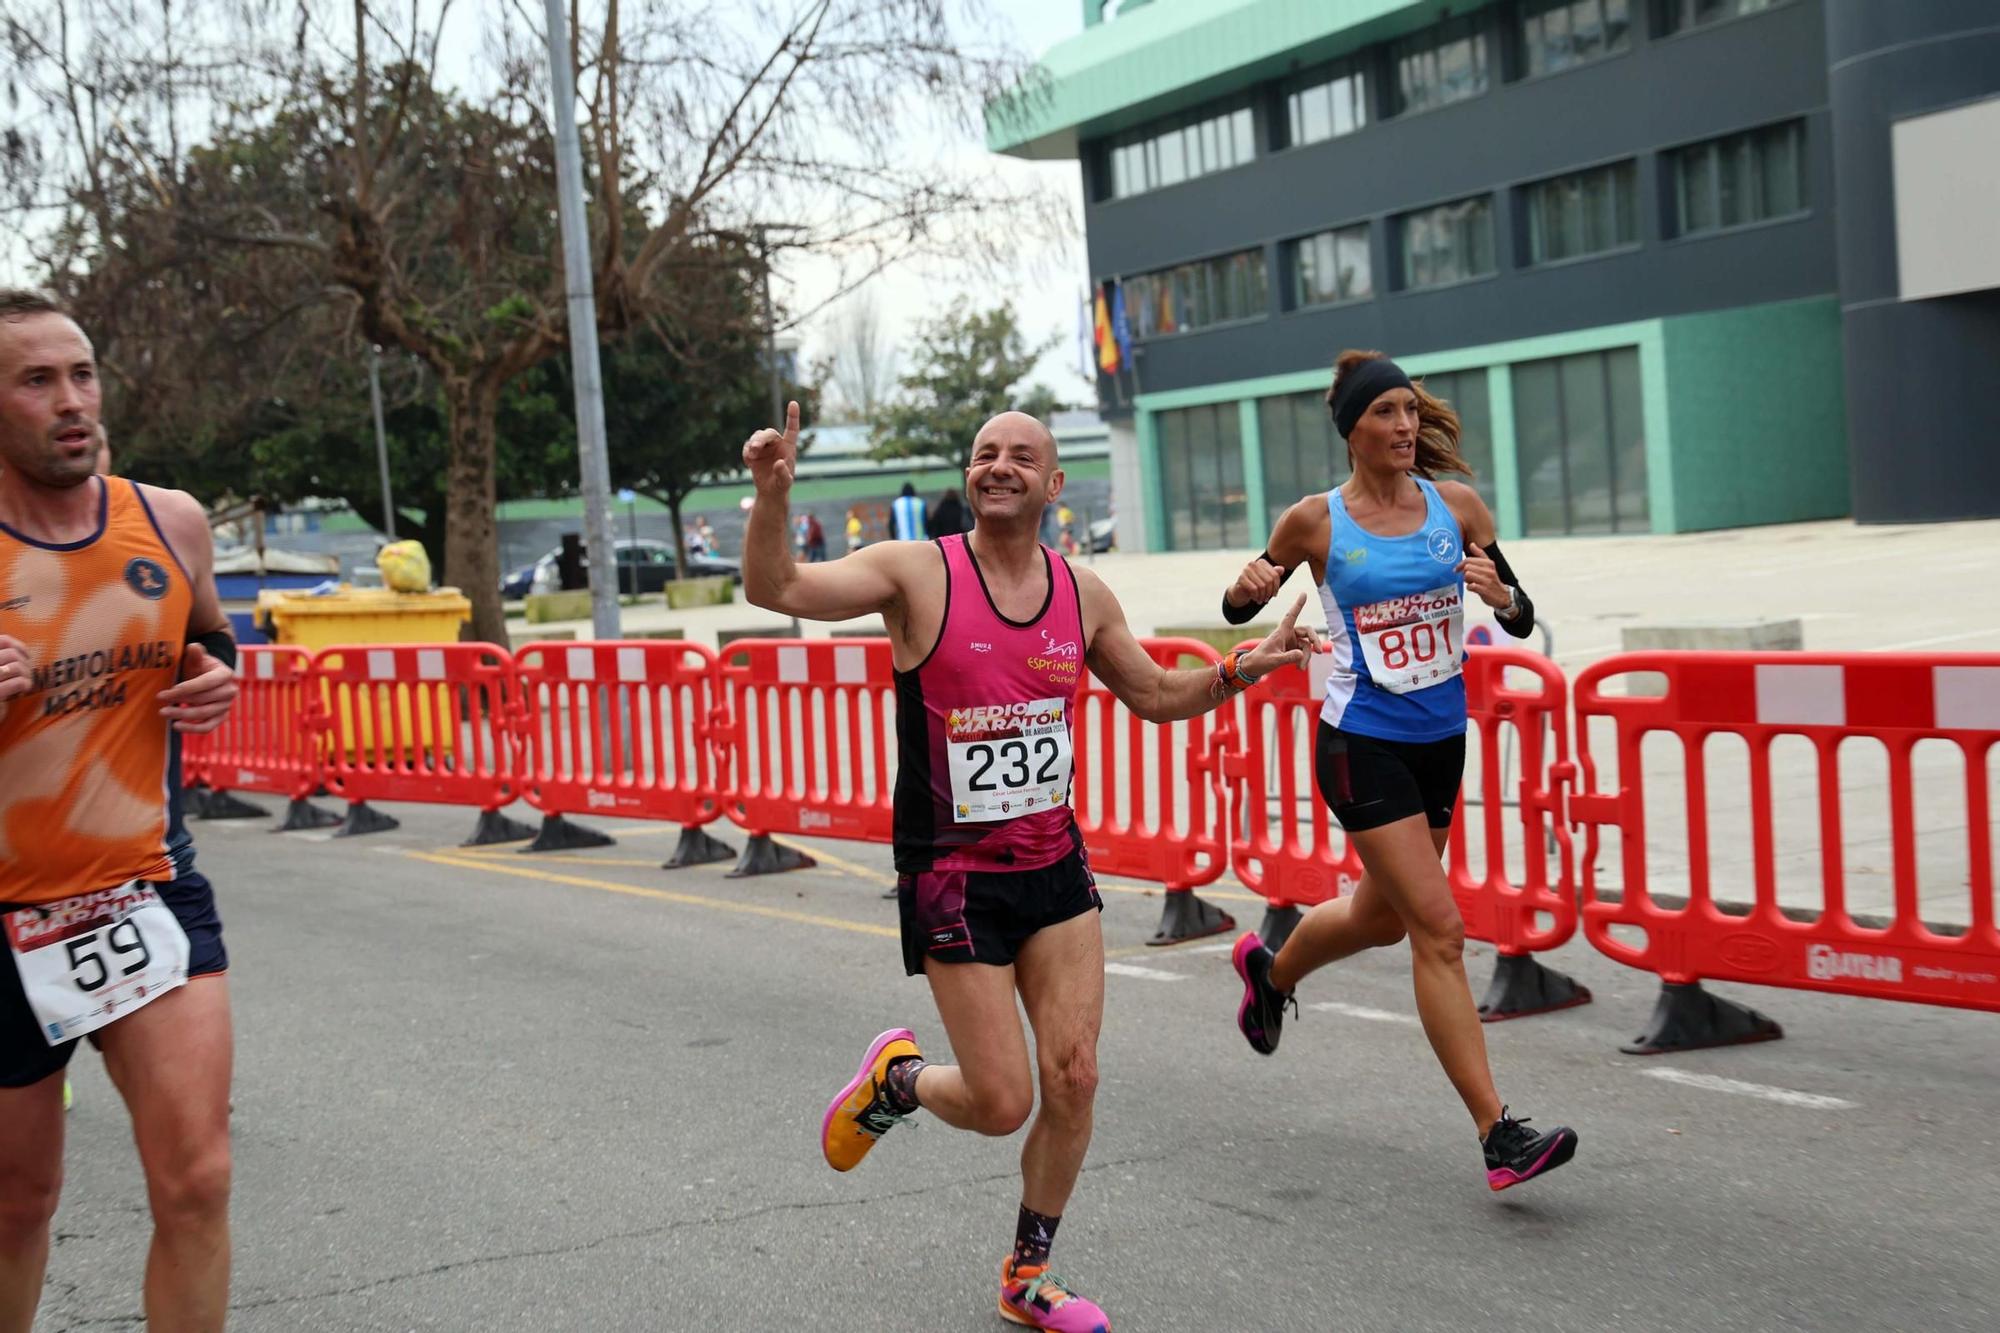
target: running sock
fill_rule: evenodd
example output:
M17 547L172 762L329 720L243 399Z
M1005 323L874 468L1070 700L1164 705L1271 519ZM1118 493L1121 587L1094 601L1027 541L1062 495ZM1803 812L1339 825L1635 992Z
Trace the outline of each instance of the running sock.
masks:
M919 1056L906 1056L890 1062L882 1082L892 1110L898 1114L907 1115L919 1109L920 1105L916 1090L916 1078L928 1063Z
M1013 1254L1016 1267L1045 1267L1060 1218L1040 1214L1022 1205L1019 1211L1016 1239Z

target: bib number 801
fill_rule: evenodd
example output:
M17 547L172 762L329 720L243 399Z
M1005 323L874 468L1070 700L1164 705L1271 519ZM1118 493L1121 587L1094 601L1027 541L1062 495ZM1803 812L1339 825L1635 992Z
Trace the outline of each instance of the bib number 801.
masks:
M1378 639L1384 666L1393 670L1403 669L1415 662L1421 663L1433 661L1442 653L1448 654L1455 651L1451 643L1450 624L1449 620L1437 622L1417 622L1406 631L1397 629L1383 631Z
M968 782L969 791L980 792L1021 789L1029 786L1031 761L1038 757L1041 761L1040 769L1033 777L1034 784L1047 785L1058 781L1061 749L1054 737L1039 737L1030 742L1023 739L1011 739L998 744L978 743L966 747L966 757L979 764ZM997 783L987 780L995 765L1003 762L1008 765Z
M100 989L111 977L110 962L127 958L132 959L119 969L119 975L128 977L142 970L152 962L152 955L136 923L128 918L113 925L106 931L92 933L64 944L76 989L88 993ZM108 960L99 950L100 945L107 946L113 958ZM95 976L86 976L87 971L94 968Z

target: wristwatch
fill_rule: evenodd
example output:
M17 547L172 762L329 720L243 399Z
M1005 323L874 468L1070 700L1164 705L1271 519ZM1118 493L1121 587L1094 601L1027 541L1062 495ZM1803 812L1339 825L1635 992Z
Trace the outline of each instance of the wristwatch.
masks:
M1509 601L1505 607L1495 611L1496 618L1503 620L1511 620L1518 614L1519 606L1519 599L1518 586L1506 584L1509 594Z

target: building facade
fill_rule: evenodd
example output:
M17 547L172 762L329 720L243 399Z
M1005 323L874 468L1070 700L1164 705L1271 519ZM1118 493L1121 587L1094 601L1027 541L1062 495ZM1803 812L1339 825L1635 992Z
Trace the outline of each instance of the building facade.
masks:
M1929 197L1962 197L1994 179L1999 153L1961 152L2000 106L2000 27L1987 0L1507 0L1446 5L1430 0L1128 0L1107 20L1103 0L1086 0L1084 33L1046 54L1035 77L988 109L988 145L1004 153L1080 163L1091 277L1122 301L1131 354L1100 381L1123 549L1256 548L1286 505L1347 475L1323 402L1332 360L1345 347L1387 350L1460 411L1468 456L1505 536L1684 531L1838 516L1903 520L2000 514L2000 452L1980 443L1975 388L2000 362L2000 246L1992 216L1944 237L1896 220ZM1906 129L1929 127L1921 152L1904 146Z

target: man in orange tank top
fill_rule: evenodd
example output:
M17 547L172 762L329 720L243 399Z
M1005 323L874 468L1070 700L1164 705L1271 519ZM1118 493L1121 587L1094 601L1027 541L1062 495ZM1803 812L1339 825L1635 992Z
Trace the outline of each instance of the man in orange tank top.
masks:
M148 1326L156 1330L220 1330L228 1300L229 1092L232 1038L220 923L180 820L173 733L205 732L220 724L235 697L234 648L215 593L207 516L192 496L96 475L103 444L95 353L82 331L45 297L0 289L0 1120L10 1131L0 1137L0 1333L28 1330L38 1305L62 1171L64 1069L81 1037L98 1046L131 1114L155 1225L143 1292Z
M969 535L876 545L823 565L795 562L785 541L799 430L798 404L790 404L784 428L757 432L742 454L757 491L744 542L745 595L755 605L797 617L840 621L880 613L889 632L898 680L896 848L905 971L926 977L957 1063L927 1063L908 1028L880 1034L821 1120L822 1153L834 1170L852 1170L888 1129L922 1108L956 1129L1007 1137L1029 1122L1038 1076L1042 1101L1022 1153L1023 1186L1013 1250L1001 1262L998 1311L1010 1323L1062 1333L1109 1333L1108 1316L1049 1270L1050 1245L1088 1148L1093 1120L1105 966L1097 894L1070 809L1071 709L1084 666L1139 717L1162 724L1207 713L1273 668L1302 662L1318 641L1294 623L1304 598L1261 645L1214 668L1163 670L1132 635L1115 595L1091 570L1075 569L1037 540L1040 517L1064 486L1053 435L1036 417L1011 411L988 420L975 437L965 483L975 524ZM1032 1058L1018 1013L1023 1007L1035 1038Z

